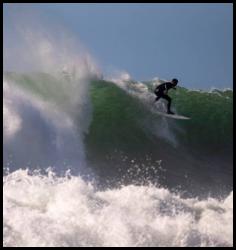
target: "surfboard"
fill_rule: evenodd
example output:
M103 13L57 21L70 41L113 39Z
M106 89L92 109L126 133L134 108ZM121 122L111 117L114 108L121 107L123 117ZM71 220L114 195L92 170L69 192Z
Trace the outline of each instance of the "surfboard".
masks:
M156 112L156 113L162 116L163 116L175 119L188 120L191 118L184 116L176 114L168 114L163 112L157 111Z

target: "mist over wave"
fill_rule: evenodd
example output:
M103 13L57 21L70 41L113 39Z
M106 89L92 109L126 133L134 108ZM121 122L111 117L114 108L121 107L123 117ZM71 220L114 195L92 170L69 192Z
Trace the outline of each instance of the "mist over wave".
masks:
M20 89L4 80L4 104L3 108L4 112L4 166L13 170L22 167L40 168L42 167L46 168L49 166L57 166L57 171L66 169L73 163L79 166L84 166L85 162L84 147L82 141L82 137L86 127L86 120L84 116L84 126L80 126L80 130L74 126L73 113L73 105L64 103L61 107L55 103L40 99ZM77 110L82 109L84 104L82 102L80 105L76 104ZM86 106L86 110L88 117L90 108ZM81 118L79 113L77 111L77 119ZM70 109L71 113L66 109Z
M91 116L91 108L88 95L89 77L98 75L99 71L91 56L76 38L59 24L48 22L47 16L41 15L35 10L13 6L10 21L4 23L4 77L3 81L4 95L4 167L15 169L20 167L43 168L50 166L65 170L70 166L78 173L74 166L85 169L85 155L83 141L83 134L87 131Z

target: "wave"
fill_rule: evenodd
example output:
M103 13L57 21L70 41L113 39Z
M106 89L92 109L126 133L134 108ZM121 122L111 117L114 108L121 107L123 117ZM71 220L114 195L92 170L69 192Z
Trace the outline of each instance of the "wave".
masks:
M91 82L91 96L93 108L92 120L89 128L89 132L85 138L88 158L99 174L110 180L109 176L125 179L128 183L137 179L160 182L169 188L175 188L179 186L182 190L188 190L199 194L211 192L216 193L228 190L226 194L232 187L232 133L233 129L232 112L232 91L218 91L220 95L210 92L194 91L181 87L171 93L174 108L177 113L191 117L189 121L175 120L160 116L155 112L156 108L153 104L155 97L152 91L153 87L151 82L144 83L132 81L127 76L125 80L111 82L98 80ZM165 169L165 173L159 171L161 160L161 167ZM132 178L129 174L128 170L132 172ZM214 171L214 178L211 177Z
M71 75L38 73L28 74L5 72L4 77L4 180L4 246L232 246L232 168L230 142L225 137L230 136L232 91L220 91L220 95L213 92L208 93L188 90L183 88L172 94L176 111L192 117L189 123L167 119L156 114L151 104L153 96L151 83L138 83L129 80L121 87L117 82L95 79L78 79L70 80ZM216 138L211 125L218 122L218 127L224 126L226 130L219 130L217 139L220 144L215 147L214 142ZM216 105L221 106L221 111L214 109L217 113L212 113L205 123L205 113ZM207 148L211 146L219 150L216 156ZM200 136L208 131L208 142ZM193 130L200 134L193 139L191 135ZM202 131L200 121L204 122L206 131ZM223 222L223 227L212 226ZM193 116L193 106L197 112ZM52 170L47 170L50 165Z
M232 190L232 90L207 92L194 91L179 87L177 91L172 93L175 109L178 113L191 117L189 121L174 120L159 116L155 111L155 107L152 103L154 98L152 82L142 83L126 79L121 84L116 81L110 82L105 80L73 79L73 75L60 74L56 76L43 73L22 74L6 72L4 76L4 166L14 170L20 167L41 168L45 169L49 166L54 166L58 170L64 171L70 168L77 173L83 172L78 166L90 165L83 169L92 168L100 180L101 186L127 184L142 184L150 182L160 184L167 188L182 191L194 195L224 195ZM11 133L13 139L9 140Z

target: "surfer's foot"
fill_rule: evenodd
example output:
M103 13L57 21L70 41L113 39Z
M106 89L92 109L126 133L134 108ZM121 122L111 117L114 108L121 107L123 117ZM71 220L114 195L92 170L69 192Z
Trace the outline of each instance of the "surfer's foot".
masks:
M175 114L175 113L171 111L167 111L167 114Z

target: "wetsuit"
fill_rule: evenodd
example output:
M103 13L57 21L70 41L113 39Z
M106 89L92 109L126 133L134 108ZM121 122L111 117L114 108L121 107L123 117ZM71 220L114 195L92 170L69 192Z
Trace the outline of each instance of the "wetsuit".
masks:
M171 112L170 108L171 104L171 98L167 95L167 91L172 88L176 89L175 88L175 86L170 82L166 82L164 83L163 83L157 86L154 92L155 93L157 97L156 96L155 102L159 100L161 98L166 99L168 101L167 108L167 113L174 113L172 112Z

